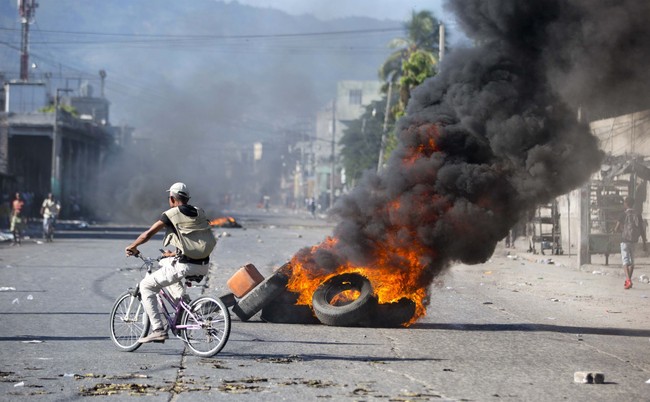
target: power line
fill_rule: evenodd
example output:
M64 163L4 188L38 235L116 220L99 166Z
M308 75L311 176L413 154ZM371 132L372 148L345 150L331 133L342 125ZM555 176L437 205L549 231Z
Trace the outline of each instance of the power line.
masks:
M169 39L196 40L233 39L282 38L307 37L332 36L339 36L375 33L403 32L404 28L400 27L398 28L388 28L368 29L352 30L330 31L294 33L260 34L226 35L215 35L211 34L193 35L146 34L112 33L84 31L69 31L47 30L40 30L40 32L47 33L72 35L93 36L104 36L134 38ZM0 30L13 31L20 31L16 28L0 27Z

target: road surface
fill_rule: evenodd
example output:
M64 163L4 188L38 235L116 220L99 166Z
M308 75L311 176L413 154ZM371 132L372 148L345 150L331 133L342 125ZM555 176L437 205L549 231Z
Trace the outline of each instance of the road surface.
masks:
M650 328L649 307L650 285L639 282L629 292L622 289L623 280L616 266L589 266L581 270L571 265L571 257L544 257L498 248L490 261L474 266L456 265L434 283L427 315L410 328L385 329L273 324L261 322L258 315L243 323L233 315L232 337L221 353L212 358L197 358L185 352L182 342L173 338L163 344L145 345L131 354L115 350L108 335L108 314L116 296L142 278L137 259L124 257L123 248L144 228L111 226L95 226L87 229L61 232L52 244L28 240L20 247L0 246L0 400L60 401L84 399L94 395L113 395L112 400L191 401L237 400L248 401L302 400L475 401L650 401ZM207 287L189 289L193 298L201 293L217 296L226 292L226 280L241 266L252 262L265 276L290 259L300 248L316 244L330 234L333 226L323 219L311 219L306 213L254 211L231 212L245 227L240 229L214 229L219 238ZM606 384L580 384L573 382L576 371L603 372ZM145 255L154 255L160 246L157 238L141 248ZM648 265L639 266L637 274L649 273Z

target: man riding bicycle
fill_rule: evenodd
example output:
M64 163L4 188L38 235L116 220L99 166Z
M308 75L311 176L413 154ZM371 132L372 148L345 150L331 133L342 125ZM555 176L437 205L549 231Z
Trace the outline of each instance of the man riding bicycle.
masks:
M212 234L208 219L202 209L188 204L190 197L189 191L185 183L177 182L170 187L168 200L170 209L162 213L159 219L147 230L138 236L136 240L125 249L127 256L139 254L138 246L145 243L163 228L167 229L163 244L164 248L169 245L176 247L176 252L165 251L160 262L161 268L152 274L145 277L140 283L140 291L142 298L142 304L149 317L153 331L147 336L141 338L137 341L141 343L156 342L163 342L168 338L167 329L162 319L162 315L156 296L162 287L166 287L172 296L178 299L184 294L183 278L187 276L204 276L208 274L209 268L209 256L216 244L216 239Z
M60 204L56 202L52 193L48 193L47 198L43 202L41 206L40 213L43 218L43 236L46 241L51 241L54 228L54 223L57 216L60 210Z

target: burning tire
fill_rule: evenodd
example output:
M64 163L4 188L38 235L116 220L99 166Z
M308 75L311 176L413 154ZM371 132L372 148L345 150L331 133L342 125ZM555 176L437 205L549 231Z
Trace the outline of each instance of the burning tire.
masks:
M414 316L416 307L415 302L407 298L402 298L396 302L390 303L378 304L376 307L371 320L365 324L370 327L379 327L392 328L402 326L410 321Z
M285 270L279 269L263 281L244 296L232 307L232 311L243 321L247 321L258 312L266 305L277 297L286 287L288 283L289 277Z
M294 324L318 324L321 322L315 317L311 308L306 305L296 305L298 298L298 293L285 290L267 305L263 307L260 318L264 321L271 323Z
M360 274L349 273L332 277L320 285L314 293L312 302L315 315L322 324L334 326L358 326L369 319L377 305L377 299L373 294L373 290L369 280Z

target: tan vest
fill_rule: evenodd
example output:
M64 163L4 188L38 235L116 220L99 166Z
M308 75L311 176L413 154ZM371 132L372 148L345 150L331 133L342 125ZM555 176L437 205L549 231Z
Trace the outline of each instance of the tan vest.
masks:
M176 230L176 234L168 228L165 238L163 242L163 246L172 245L179 249L183 255L193 259L201 259L209 256L216 244L216 240L212 233L210 225L204 211L200 208L196 208L198 213L196 217L190 217L183 214L177 206L163 212L170 220Z

